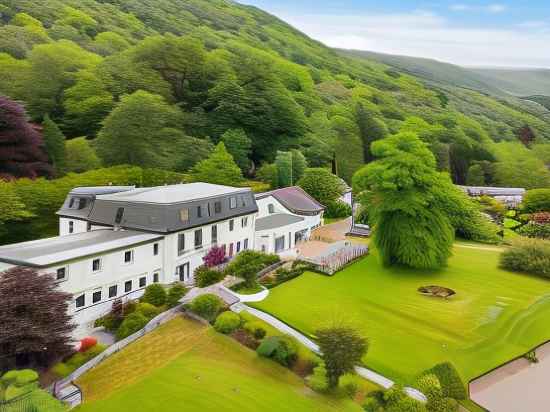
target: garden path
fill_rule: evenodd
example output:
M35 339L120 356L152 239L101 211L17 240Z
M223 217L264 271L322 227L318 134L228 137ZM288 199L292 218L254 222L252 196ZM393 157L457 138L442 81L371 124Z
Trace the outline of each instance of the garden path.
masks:
M231 306L231 310L237 313L244 311L246 311L271 325L283 333L292 336L309 349L318 354L321 353L318 345L310 339L298 331L292 328L283 322L272 316L264 312L241 303L237 303ZM358 375L387 389L394 385L394 382L387 378L373 371L356 365L355 370ZM427 400L424 394L413 388L406 387L405 391L410 397L423 402Z

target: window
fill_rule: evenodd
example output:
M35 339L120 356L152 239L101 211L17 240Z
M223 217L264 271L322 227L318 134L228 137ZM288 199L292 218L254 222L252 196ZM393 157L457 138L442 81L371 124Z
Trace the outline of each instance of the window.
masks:
M92 303L96 303L100 301L101 301L102 295L102 293L100 289L99 291L93 292L92 299Z
M124 212L124 208L120 207L122 208L118 208L116 213L115 220L115 224L120 224L122 221Z
M229 256L232 257L233 255L233 243L230 243L229 248Z
M179 235L178 233L178 255L180 255L184 253L185 249L185 235L184 233L180 233Z
M87 199L85 198L79 198L78 207L79 210L84 209L87 205Z
M233 219L229 221L229 230L232 231L234 230L234 221Z
M77 297L75 301L77 309L78 308L85 306L85 295L83 294L78 297Z
M91 231L92 225L90 222L87 222L87 230L88 232Z
M200 218L202 217L203 206L202 205L198 205L200 206L197 206L197 217Z
M180 209L179 216L180 214L180 221L183 223L187 223L189 220L189 211L186 207L185 209Z
M212 215L211 210L211 205L209 202L207 205L207 216L211 217L210 216Z
M73 221L69 221L69 233L73 233L74 231L74 223Z
M101 270L101 259L99 258L95 259L93 259L92 264L92 271L96 272Z
M213 225L211 228L211 243L217 243L217 225Z
M243 250L248 250L248 238L246 238L245 240L244 238L243 246Z
M195 248L201 248L202 246L202 229L197 229L199 230L195 230L194 235L194 244Z
M242 242L238 241L236 247L236 251L237 253L240 252L241 247L241 243Z
M146 286L147 280L146 282L146 277L141 277L139 280L139 287L142 288Z
M159 273L154 273L153 276L153 281L154 283L158 283L159 281Z
M112 285L114 286L110 286L108 290L108 294L109 298L112 298L117 296L117 289L118 289L117 285Z
M247 197L245 196L241 196L240 198L242 206L245 207L247 206Z
M132 289L132 281L130 280L125 282L125 292L130 292Z
M156 242L153 246L153 253L155 256L158 255L159 251L159 244L157 243Z
M71 197L70 200L69 204L69 208L73 208L75 202L75 198L73 197Z
M236 197L230 197L230 209L233 209L237 207L237 201Z
M224 244L223 243L222 248L224 256L227 254L227 246L228 245Z
M275 252L277 253L285 249L285 236L282 236L275 239Z
M243 228L247 226L248 221L248 217L244 217L241 219L241 223Z
M273 214L274 212L274 205L270 203L269 205L268 203L268 212L269 214Z
M221 203L220 201L216 201L214 204L214 212L217 214L221 213Z
M125 251L124 256L124 262L127 263L131 263L133 260L133 251Z
M58 268L56 272L56 280L62 280L66 278L66 268L64 267L60 268Z

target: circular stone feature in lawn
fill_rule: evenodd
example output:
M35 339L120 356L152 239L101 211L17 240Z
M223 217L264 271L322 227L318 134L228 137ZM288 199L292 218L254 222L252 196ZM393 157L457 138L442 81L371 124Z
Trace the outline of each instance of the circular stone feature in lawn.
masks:
M429 296L444 298L447 298L451 296L456 294L456 292L449 288L444 287L440 286L431 285L429 286L423 286L418 288L418 292L424 295Z

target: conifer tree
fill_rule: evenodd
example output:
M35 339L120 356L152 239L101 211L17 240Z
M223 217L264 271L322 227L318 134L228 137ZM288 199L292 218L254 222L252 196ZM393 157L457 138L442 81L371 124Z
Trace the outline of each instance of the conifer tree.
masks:
M43 122L43 134L45 147L50 159L58 174L65 170L66 161L65 142L65 137L55 122L47 115L46 115Z

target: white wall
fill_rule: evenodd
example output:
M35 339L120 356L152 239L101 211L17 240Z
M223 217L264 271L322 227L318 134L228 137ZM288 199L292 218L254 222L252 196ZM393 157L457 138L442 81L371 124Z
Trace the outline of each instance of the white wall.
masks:
M83 220L77 219L72 219L63 217L59 217L59 236L67 235L73 233L80 233L88 231L88 222ZM90 231L91 230L106 229L102 226L91 225ZM70 232L71 221L73 226L73 232Z
M230 245L233 244L233 254L237 254L237 242L240 242L240 251L244 250L244 240L248 238L248 249L254 249L254 238L255 214L250 214L245 216L229 219L212 224L202 226L202 248L195 249L194 241L195 231L200 228L195 228L167 235L165 238L166 249L165 254L165 273L164 283L170 283L179 280L176 271L177 267L189 262L189 268L190 278L188 283L193 283L193 273L196 268L203 264L203 257L214 245L211 238L211 226L217 225L217 241L216 245L220 247L226 245L227 256L229 255ZM178 236L182 232L185 236L185 252L178 256ZM233 232L229 230L230 225L229 220L234 220ZM242 218L247 218L247 225L242 227Z

